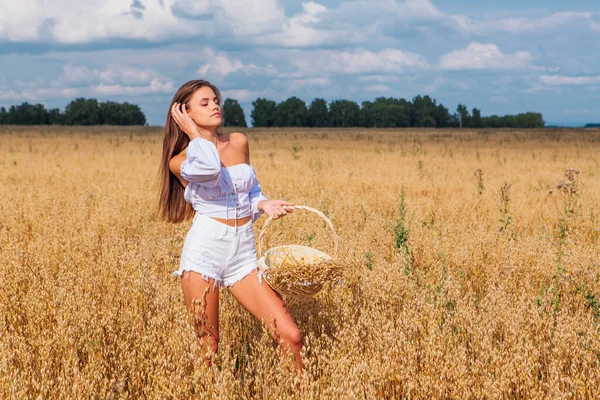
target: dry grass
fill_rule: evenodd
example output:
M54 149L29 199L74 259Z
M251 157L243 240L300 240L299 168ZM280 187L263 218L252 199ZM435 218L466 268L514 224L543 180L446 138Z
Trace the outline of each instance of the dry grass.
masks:
M295 377L287 373L268 334L224 291L221 300L221 350L212 367L206 367L196 354L192 328L188 322L178 281L169 274L175 268L189 223L172 226L154 218L160 138L157 130L18 128L7 127L0 135L0 398L320 398L598 398L600 394L600 196L600 131L437 131L285 130L250 131L252 159L265 193L324 211L340 235L340 256L354 261L353 277L306 300L289 298L288 304L305 338L306 379L302 381L303 395L295 394ZM333 243L323 222L299 213L277 221L269 231L267 247L297 243L329 251Z

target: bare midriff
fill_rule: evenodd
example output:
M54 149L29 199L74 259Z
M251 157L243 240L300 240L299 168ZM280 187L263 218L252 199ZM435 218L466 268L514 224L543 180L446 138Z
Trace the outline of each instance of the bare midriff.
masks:
M238 219L237 220L237 225L235 219L231 219L227 220L223 218L209 217L217 221L225 224L229 226L240 226L245 224L251 220L251 216L250 216Z

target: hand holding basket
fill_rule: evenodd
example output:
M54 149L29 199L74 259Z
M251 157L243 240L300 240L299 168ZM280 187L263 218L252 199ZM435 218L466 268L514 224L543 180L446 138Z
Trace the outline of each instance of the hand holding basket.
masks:
M264 245L264 238L266 230L272 222L272 218L268 218L259 234L257 249L259 268L268 284L279 293L287 295L304 296L314 295L320 291L325 283L340 280L342 273L342 266L337 258L338 252L338 238L332 223L322 212L310 207L297 205L290 208L309 211L317 215L326 222L333 234L334 244L333 256L319 250L310 247L299 245L284 245L271 248L262 253Z

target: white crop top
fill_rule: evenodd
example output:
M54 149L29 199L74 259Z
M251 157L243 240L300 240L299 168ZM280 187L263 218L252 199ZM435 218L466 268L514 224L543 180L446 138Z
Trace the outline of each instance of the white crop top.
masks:
M198 138L191 140L186 151L186 158L182 163L180 169L181 176L189 182L184 193L184 199L192 205L196 213L211 217L227 219L238 219L251 216L253 222L259 218L263 212L258 210L257 205L259 201L268 199L261 193L261 189L253 167L249 164L238 164L228 167L222 167L216 146L212 142L202 138Z

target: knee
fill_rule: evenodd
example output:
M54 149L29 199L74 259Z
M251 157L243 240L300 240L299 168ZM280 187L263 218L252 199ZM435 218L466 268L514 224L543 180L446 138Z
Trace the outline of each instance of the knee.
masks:
M217 354L219 346L219 338L210 333L204 332L197 337L199 348L203 348L212 353Z
M207 347L212 353L217 354L218 352L219 347L219 343L218 339L212 339L214 340L210 340Z
M208 366L212 365L214 358L218 352L218 342L214 341L207 341L198 343L199 356Z
M303 344L302 339L301 333L297 327L293 327L280 332L280 340L284 342L284 344L290 347L295 350L300 350Z

